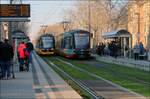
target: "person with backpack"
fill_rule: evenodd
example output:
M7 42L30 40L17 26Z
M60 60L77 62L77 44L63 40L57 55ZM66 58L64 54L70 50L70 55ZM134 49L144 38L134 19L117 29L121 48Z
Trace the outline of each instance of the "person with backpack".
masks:
M2 79L6 79L11 79L10 69L11 65L11 62L13 58L14 54L13 47L9 44L7 39L5 39L5 44L4 42L1 46L1 56L2 60L1 58L2 63L1 61L2 73ZM7 74L7 78L6 77L6 72Z
M26 47L29 53L29 63L32 63L32 57L33 49L34 49L33 45L29 40L26 44Z
M26 64L28 63L26 63L28 58L29 54L27 50L26 46L24 42L22 42L19 46L17 52L18 52L19 62L20 62L19 71L24 71L24 69L23 65Z

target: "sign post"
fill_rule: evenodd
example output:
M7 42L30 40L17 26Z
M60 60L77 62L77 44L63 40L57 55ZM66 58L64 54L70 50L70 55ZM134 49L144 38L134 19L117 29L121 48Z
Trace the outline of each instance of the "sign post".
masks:
M9 38L10 42L12 41L11 37L12 33L11 35L12 29L12 24L11 22L27 22L31 21L28 19L30 16L30 4L14 4L10 3L12 4L0 4L0 22L10 22L9 26L9 33L8 38L9 36L8 40Z

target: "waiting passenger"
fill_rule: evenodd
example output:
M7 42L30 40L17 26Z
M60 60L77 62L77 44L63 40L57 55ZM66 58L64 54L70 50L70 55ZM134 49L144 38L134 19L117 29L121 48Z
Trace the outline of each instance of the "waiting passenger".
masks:
M11 59L12 60L14 55L13 48L10 44L9 44L7 39L5 39L5 42L2 46L1 52L2 62L1 64L2 68L2 79L6 79L6 72L7 74L7 79L11 79L10 75L11 77L10 71L11 63Z
M144 48L142 43L141 41L139 45L140 49L140 54L144 54Z
M2 50L3 42L0 41L0 74L1 72L0 76L0 80L2 77L2 66L1 68L2 60Z
M134 57L135 60L138 60L139 59L140 47L139 48L138 44L136 44L133 49Z
M24 50L26 47L25 43L23 41L19 46L18 50L17 50L20 64L19 69L19 71L23 71L23 64L26 58L24 51Z
M26 43L26 47L28 50L30 55L29 58L29 63L32 63L32 57L33 49L34 49L33 45L30 41Z

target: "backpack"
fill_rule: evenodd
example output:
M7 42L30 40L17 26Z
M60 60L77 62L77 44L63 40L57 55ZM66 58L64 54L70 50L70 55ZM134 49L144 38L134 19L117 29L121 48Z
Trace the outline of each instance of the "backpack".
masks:
M23 51L24 51L24 55L27 57L30 55L28 50L26 49L28 48L24 48Z

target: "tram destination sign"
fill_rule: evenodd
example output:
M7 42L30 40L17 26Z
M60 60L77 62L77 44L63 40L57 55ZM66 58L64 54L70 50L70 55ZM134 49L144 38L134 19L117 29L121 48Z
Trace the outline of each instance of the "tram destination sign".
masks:
M0 4L0 18L5 18L12 17L10 18L17 17L22 17L20 18L26 17L24 18L30 17L30 4Z

